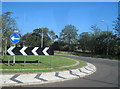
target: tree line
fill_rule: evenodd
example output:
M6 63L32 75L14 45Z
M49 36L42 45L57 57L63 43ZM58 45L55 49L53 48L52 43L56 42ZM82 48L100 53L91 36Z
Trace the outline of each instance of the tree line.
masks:
M50 29L46 27L42 28L39 28L33 29L33 32L24 34L25 35L21 35L20 30L18 34L21 36L20 42L15 46L27 46L31 47L36 46L40 46L41 48L42 32L43 34L43 47L48 46L52 46L55 50L64 51L68 51L72 52L76 50L82 50L82 52L89 52L93 54L111 55L113 55L120 56L120 16L118 16L118 18L114 21L113 22L113 31L108 30L110 31L105 30L103 31L97 26L99 25L91 25L91 32L83 32L80 34L78 34L78 30L75 26L70 24L65 26L61 31L59 35L59 36L55 34L53 30L48 30ZM16 25L16 22L14 17L13 19L10 15L13 13L11 12L7 12L3 14L2 19L2 33L3 49L6 50L6 46L8 46L12 45L9 38L10 38L10 35L14 33L14 29L15 29L19 30Z

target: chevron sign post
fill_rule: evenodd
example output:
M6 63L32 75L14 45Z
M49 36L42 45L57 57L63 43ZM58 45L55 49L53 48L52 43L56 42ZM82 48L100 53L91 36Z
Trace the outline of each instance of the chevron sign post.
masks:
M14 45L20 41L20 39L19 35L15 33L16 34L12 34L10 37L10 40ZM13 57L13 65L15 65L15 54Z
M11 56L18 55L24 55L24 67L25 65L25 56L30 55L34 55L38 56L38 65L39 63L39 56L37 55L44 55L49 56L50 55L54 55L54 51L52 47L47 47L43 48L37 47L20 47L10 46L12 47L8 47L7 50L7 55L13 55ZM8 67L9 65L9 59L8 61Z
M10 46L12 47L8 47L7 50L7 55L46 55L46 56L50 55L54 55L54 50L51 48L47 47L43 48L37 47L20 47Z

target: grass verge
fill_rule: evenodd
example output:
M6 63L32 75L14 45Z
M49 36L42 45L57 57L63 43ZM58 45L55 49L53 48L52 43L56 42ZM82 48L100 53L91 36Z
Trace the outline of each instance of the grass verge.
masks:
M115 56L111 56L101 55L93 54L87 53L89 54L85 53L80 52L82 53L72 52L67 52L59 51L55 51L55 54L59 54L68 55L73 55L80 56L89 57L98 58L102 58L114 60L120 60L120 57Z

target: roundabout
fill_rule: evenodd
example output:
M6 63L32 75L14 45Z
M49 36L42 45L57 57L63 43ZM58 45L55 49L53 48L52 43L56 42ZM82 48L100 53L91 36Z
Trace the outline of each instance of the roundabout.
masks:
M0 86L8 86L25 87L119 87L118 76L118 65L119 61L115 60L111 60L107 59L97 58L85 57L79 56L67 55L55 54L55 56L59 56L63 57L76 59L78 60L82 60L86 62L88 64L84 66L79 68L68 70L63 71L47 72L31 73L20 74L8 74L10 75L4 74L6 76L4 77L1 75L0 77L2 77L1 85ZM85 71L89 73L90 74L85 73ZM83 75L81 74L85 74L85 76L81 76ZM29 74L30 77L28 78L28 74ZM92 68L93 66L93 69L89 69ZM23 76L24 78L24 79L22 78ZM94 69L95 66L95 71ZM4 83L3 81L4 79ZM84 73L83 72L84 70ZM32 80L34 81L31 81Z
M18 86L27 85L42 84L56 82L64 81L78 78L84 77L89 75L95 72L96 71L96 67L92 64L87 62L86 65L79 67L81 66L77 66L80 64L80 61L76 60L74 60L75 62L74 64L67 66L56 67L52 69L60 69L67 68L66 70L46 72L42 72L26 73L17 73L7 74L9 73L1 75L0 75L2 79L0 82L0 86ZM20 69L11 69L13 70L8 69L9 71L15 70L16 71ZM30 69L34 71L36 71L41 69ZM22 69L25 70L30 70L28 69ZM70 59L69 58L67 59L72 60L74 59ZM3 69L3 70L7 70L7 69ZM78 67L75 67L76 66ZM51 68L50 69L51 71Z

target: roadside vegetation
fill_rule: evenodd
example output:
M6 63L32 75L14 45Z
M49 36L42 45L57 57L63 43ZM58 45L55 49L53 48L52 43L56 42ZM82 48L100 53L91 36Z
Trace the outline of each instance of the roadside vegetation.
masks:
M72 54L77 55L84 56L99 57L106 58L119 59L120 57L120 14L113 22L113 29L108 29L110 30L105 29L101 29L97 24L91 24L90 28L90 32L86 32L80 33L77 32L81 29L77 29L74 25L70 24L66 25L61 30L60 34L58 35L55 34L54 29L50 30L49 28L45 27L33 29L33 30L31 33L21 34L20 30L17 26L16 19L15 17L12 17L13 12L6 12L2 14L2 20L0 23L0 24L2 23L2 44L2 53L0 54L6 55L7 51L7 47L13 45L10 41L10 35L14 33L14 30L18 30L18 34L19 34L21 38L19 43L16 44L16 46L26 46L33 47L37 46L41 47L42 31L43 33L43 47L50 46L48 47L52 46L54 49L55 50L60 51L75 52ZM78 51L79 50L81 50L81 52ZM82 30L84 30L83 28ZM76 51L77 49L77 52Z
M112 56L108 55L107 57L107 55L93 54L92 54L88 52L89 53L85 52L81 52L77 51L73 52L61 51L55 51L55 54L70 55L81 56L88 57L99 58L103 58L113 60L120 60L120 57L116 56Z

